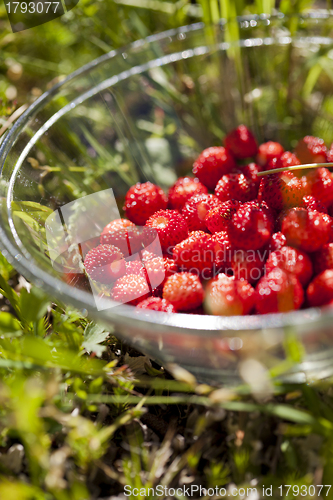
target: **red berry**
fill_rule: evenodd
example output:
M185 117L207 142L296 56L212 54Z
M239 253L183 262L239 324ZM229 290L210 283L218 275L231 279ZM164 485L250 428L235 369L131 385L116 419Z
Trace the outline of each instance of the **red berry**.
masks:
M254 182L245 177L244 174L236 174L234 173L225 175L220 179L216 186L215 190L215 194L220 201L224 202L233 199L243 202L249 201L255 198L257 194L257 189Z
M174 274L167 279L163 289L163 298L171 302L176 309L180 311L187 311L194 310L202 304L204 296L203 288L199 279L197 276L191 273L183 272L185 273L178 273Z
M197 194L207 194L208 192L207 188L197 178L183 177L178 179L174 185L169 189L168 200L169 208L174 209L180 211L188 200L193 196Z
M119 248L124 255L126 256L134 254L142 247L141 243L142 243L139 229L135 225L134 223L126 219L115 219L105 226L101 234L100 241L101 244L106 244L113 245Z
M257 155L256 160L261 167L266 167L270 161L274 159L274 158L278 158L284 153L284 149L281 144L271 141L267 141L269 142L264 143L259 146Z
M163 286L166 280L170 275L175 273L178 269L176 262L170 258L161 257L157 257L152 259L145 263L145 267L148 278L154 295L160 295L162 292Z
M256 163L250 163L240 168L236 171L234 169L234 173L242 173L246 176L245 177L252 181L255 185L257 190L259 187L261 178L259 176L258 178L258 173L262 171L263 169L261 166Z
M310 192L310 194L320 201L320 202L326 206L329 206L333 201L333 177L331 173L327 168L321 167L322 168L317 168L308 173L306 176Z
M157 256L159 256L154 253L145 249L144 249L141 254L142 261L145 262L146 262L157 257Z
M112 299L123 304L127 304L136 305L141 301L149 297L151 294L147 281L144 277L136 275L127 275L118 279L115 284L111 292Z
M129 275L138 275L144 277L146 277L145 269L142 262L139 260L133 260L131 261L127 261L126 264L126 274Z
M289 246L295 247L307 252L314 252L328 242L331 234L332 220L329 215L314 211L309 211L303 208L291 208L282 221L282 231L286 238Z
M150 297L142 301L137 305L137 309L151 310L161 312L175 313L176 311L175 307L168 300L160 298L161 297Z
M327 213L327 208L322 204L320 200L316 199L313 195L308 195L303 197L302 203L302 207L303 207L309 210L315 210L322 213Z
M308 284L313 274L313 270L311 261L307 254L301 251L284 245L281 249L271 253L266 262L266 273L268 273L277 267L283 270L287 273L295 275L303 286Z
M222 271L226 270L231 268L231 263L233 255L234 250L232 246L227 232L226 231L222 231L216 233L212 235L212 240L214 244L215 248L215 266L217 270Z
M325 305L330 303L333 299L333 269L327 269L320 274L316 276L312 282L309 285L306 292L307 296L308 303L310 307L315 307Z
M160 241L161 246L163 251L166 252L188 236L188 230L186 221L178 211L174 210L160 210L149 218L146 223L146 227L154 229L157 231Z
M263 246L260 250L260 255L263 260L267 260L267 259L271 253L281 249L282 247L287 245L287 241L285 237L281 232L277 231L278 232L273 233L267 244Z
M273 234L268 244L269 251L272 252L279 250L284 246L285 246L287 242L286 238L283 234L282 232L277 232Z
M258 148L256 140L251 131L244 125L239 125L237 128L228 133L225 139L225 145L233 154L237 159L243 159L255 156L257 152Z
M315 272L317 274L319 274L324 271L328 269L333 269L333 243L329 243L325 245L314 254L314 259L313 257Z
M235 200L228 200L228 201L221 203L216 207L211 209L207 214L205 220L206 225L208 229L211 233L214 233L228 230L231 220L233 215L241 205L239 201Z
M209 278L215 261L215 244L211 236L202 231L195 231L190 233L189 237L175 246L173 250L174 260L180 269L193 272L201 275L202 278Z
M332 143L328 151L327 152L327 162L332 163L333 161L333 143Z
M217 197L211 194L202 194L193 196L184 206L181 213L187 223L189 231L194 231L199 230L206 231L207 229L205 219L208 212L215 207L220 206L221 204Z
M254 283L262 276L264 268L265 257L267 252L263 252L263 255L258 249L257 251L251 250L243 250L239 249L233 251L231 261L231 269L236 279L245 279L250 283Z
M258 201L250 201L240 206L237 211L233 214L231 222L229 226L229 235L231 244L238 248L241 248L247 250L256 250L260 248L268 242L273 231L274 221L271 212L265 203L260 204Z
M301 163L297 157L292 153L288 151L285 151L281 156L271 159L266 168L266 170L269 170L279 168L283 168L287 169L288 167L300 165Z
M84 264L86 271L90 278L104 284L110 284L126 273L126 268L124 256L118 248L112 245L100 245L88 252L84 260Z
M221 273L209 282L206 289L205 300L205 308L210 314L222 316L226 316L245 315L250 313L254 306L255 295L255 291L251 285L245 280L237 280L233 277L229 277Z
M279 211L296 206L301 204L304 193L302 181L296 177L291 171L285 171L274 174L270 174L266 176L261 180L258 197L260 201L265 201L270 208Z
M225 174L230 173L236 164L233 155L225 147L210 147L202 152L194 163L193 168L193 174L208 188L213 190L215 187L219 179Z
M324 140L317 137L310 136L306 136L302 139L300 139L295 149L295 153L301 162L302 164L317 163L325 163L327 160L327 149L325 145Z
M280 268L273 268L266 276L262 277L257 285L256 289L255 306L257 313L262 314L284 312L286 312L299 309L303 303L304 295L303 289L297 278L293 274L288 274Z
M156 211L166 209L167 205L167 198L163 191L160 187L155 185L150 182L144 183L137 183L129 189L125 197L125 202L124 209L129 220L138 225L144 225L148 218L156 212Z

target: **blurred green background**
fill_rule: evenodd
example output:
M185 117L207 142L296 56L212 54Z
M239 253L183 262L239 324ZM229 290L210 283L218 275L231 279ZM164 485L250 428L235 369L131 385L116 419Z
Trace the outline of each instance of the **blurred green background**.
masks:
M13 101L19 104L30 102L53 81L63 75L67 75L80 66L109 51L151 34L200 20L211 23L222 17L230 18L240 14L261 13L270 13L276 8L287 14L304 11L312 6L311 0L283 0L277 4L274 0L258 0L254 1L238 0L202 0L197 3L186 0L171 1L163 0L80 0L79 4L72 10L60 18L32 29L17 33L12 33L3 2L0 6L0 97L3 109L2 114L7 113L11 108ZM330 3L323 2L319 7L328 7Z

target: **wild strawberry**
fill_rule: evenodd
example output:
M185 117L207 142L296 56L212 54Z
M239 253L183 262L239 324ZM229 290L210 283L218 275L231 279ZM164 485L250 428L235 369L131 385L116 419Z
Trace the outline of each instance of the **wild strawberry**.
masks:
M228 230L233 215L241 205L240 201L234 200L228 200L228 201L221 203L217 206L209 211L206 216L205 221L206 226L211 233L214 233Z
M320 201L323 204L328 207L333 201L333 175L327 168L321 167L313 170L306 175L310 191L310 194Z
M142 248L141 242L140 232L134 223L126 219L115 219L105 226L101 234L100 241L101 244L106 244L113 245L119 248L124 255L127 256L134 254Z
M282 224L283 220L288 213L290 209L286 209L279 212L278 211L275 220L274 231L277 232L281 232ZM286 237L285 240L286 242Z
M124 256L118 248L112 245L100 245L88 252L84 260L85 269L90 278L100 283L109 284L125 274L126 270Z
M138 225L144 225L148 218L156 212L156 211L166 209L167 205L167 198L163 191L160 187L155 185L150 182L144 183L137 183L129 189L125 197L125 202L124 209L129 220Z
M212 235L212 240L214 244L215 250L215 268L220 271L224 271L228 269L231 270L231 263L233 255L234 250L232 246L227 232L226 231L222 231L216 233Z
M199 274L203 278L209 278L215 261L215 245L211 236L202 231L195 231L190 233L189 237L175 246L173 250L174 260L180 269L193 272Z
M302 202L302 207L303 207L309 210L315 210L322 213L327 213L327 207L326 207L322 204L320 200L316 199L313 195L308 195L303 197Z
M153 295L160 295L162 292L163 286L166 280L170 275L175 273L179 269L176 263L172 258L157 257L152 259L145 263L145 267L146 271L151 287L153 291Z
M287 240L287 244L300 249L306 252L314 252L328 242L331 234L332 220L328 215L315 211L310 211L299 207L290 209L282 222L282 231Z
M187 311L194 310L202 304L204 296L203 288L199 279L197 276L191 273L183 272L185 273L178 273L174 274L167 279L164 285L163 292L163 298L172 303L176 310L183 311Z
M270 240L267 245L270 252L273 252L279 250L284 246L288 243L287 242L286 238L283 234L282 232L275 232L272 236Z
M148 261L157 257L159 255L154 254L153 252L149 251L146 249L144 249L141 253L141 258L144 263Z
M274 210L280 211L289 208L300 205L304 194L302 182L290 171L285 171L274 174L270 174L264 177L261 181L259 189L258 200L266 202L268 206Z
M307 300L310 307L315 307L325 305L330 303L333 299L333 269L327 269L315 277L313 281L309 285L306 292L307 296Z
M306 136L302 139L300 139L295 149L295 153L301 162L302 164L317 163L325 163L327 160L327 149L323 140L317 137L310 136Z
M178 211L174 210L160 210L149 218L146 223L146 227L154 229L157 231L160 241L161 246L163 251L166 252L188 236L188 230L186 221Z
M183 177L178 179L174 185L169 189L168 198L168 202L169 208L174 209L180 211L188 200L193 196L197 194L207 194L208 192L207 188L200 182L198 178Z
M260 248L268 242L273 231L274 224L274 220L271 212L264 201L261 205L258 201L252 201L242 204L233 215L228 231L231 243L235 247L247 250L256 250Z
M255 307L258 314L262 314L284 312L286 312L299 309L303 303L304 297L303 289L298 279L293 274L288 274L280 268L273 268L266 276L262 277L256 287Z
M246 178L244 174L236 174L234 173L225 175L220 179L216 186L215 190L215 194L220 201L224 202L233 199L243 202L249 201L255 198L257 194L257 190L255 184L250 179Z
M126 262L126 274L129 275L138 275L146 278L146 274L145 269L142 262L139 260L132 260Z
M327 162L332 163L333 161L333 142L327 152Z
M232 252L231 263L231 269L236 279L245 279L250 283L254 283L262 276L264 268L264 264L266 256L266 251L262 254L260 250L255 251L253 250L245 250L237 249Z
M244 125L239 125L237 128L228 133L226 137L224 142L226 147L230 150L237 159L243 159L255 156L257 152L258 148L256 140L251 131Z
M150 226L147 221L145 226L140 227L140 236L142 244L140 250L142 251L144 249L156 256L161 256L162 252L160 236L160 231L155 227ZM149 218L152 219L155 215L155 214ZM172 211L166 210L167 213Z
M280 143L269 141L260 145L259 144L258 152L256 158L257 163L263 167L267 166L269 162L275 158L279 158L284 152L284 149Z
M151 310L161 312L175 313L176 311L175 307L167 300L159 297L150 297L146 299L138 303L139 304L135 307L138 309Z
M237 280L222 273L210 281L207 286L205 296L205 309L211 314L221 316L228 316L245 315L250 313L254 306L255 294L254 288L245 280Z
M333 243L329 243L325 245L315 253L313 257L315 272L317 274L319 274L324 271L328 269L333 269Z
M199 230L206 231L207 229L205 219L208 212L213 208L221 205L221 203L215 195L209 194L202 194L200 195L196 195L191 198L187 202L184 206L181 213L187 223L189 231L194 231Z
M141 301L147 298L151 295L150 289L146 280L144 277L132 274L134 275L127 275L122 277L117 280L111 292L111 296L113 300L119 302L123 304L127 304L136 305Z
M203 184L208 188L213 190L215 187L219 179L225 174L230 173L236 164L233 156L228 149L221 147L211 147L204 150L195 161L193 167L193 173L200 181Z
M266 170L269 170L279 168L283 168L287 169L288 167L300 165L301 163L297 157L292 153L288 151L285 151L281 156L273 158L267 165Z
M292 247L284 246L281 249L271 253L266 262L266 273L268 273L277 267L283 270L287 273L295 275L303 286L308 285L313 273L313 269L311 261L307 254Z
M258 173L262 171L264 167L262 167L256 163L250 163L246 165L241 167L236 171L235 170L232 172L238 173L242 173L246 176L245 177L252 181L255 185L257 190L258 190L260 183L261 178L259 176L258 178Z
M303 195L303 204L304 202L304 198L309 197L307 196L312 196L311 193L311 188L308 179L306 175L300 175L302 176L297 175L297 176L300 180L302 185ZM308 171L303 171L306 173L308 173ZM318 199L316 198L315 198L316 200ZM302 203L301 204L302 206Z

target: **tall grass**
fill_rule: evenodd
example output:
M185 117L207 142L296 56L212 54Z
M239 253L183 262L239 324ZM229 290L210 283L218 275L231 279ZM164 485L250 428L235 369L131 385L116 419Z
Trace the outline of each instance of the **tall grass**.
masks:
M200 384L184 371L173 369L176 380L164 368L152 363L117 340L115 333L89 321L83 312L51 302L39 289L29 287L0 254L0 470L0 499L27 500L83 500L120 494L125 484L145 488L161 483L169 487L198 481L208 488L235 483L239 486L331 484L333 473L333 406L332 385L329 380L316 385L277 384L262 400L246 385L233 390ZM277 5L273 0L201 0L196 5L188 0L108 0L101 2L82 0L69 14L48 24L15 35L10 32L3 2L0 6L0 125L4 125L15 108L31 101L54 80L98 56L147 35L201 19L208 24L217 23L221 17L230 20L242 14L270 14ZM305 0L280 0L280 10L287 14L299 13L313 6L313 2ZM315 61L303 88L304 95L311 92L325 65L325 59ZM69 169L71 187L85 173ZM237 24L230 22L229 41L237 39ZM297 347L289 338L289 348L294 354ZM332 108L332 102L328 100L324 106Z

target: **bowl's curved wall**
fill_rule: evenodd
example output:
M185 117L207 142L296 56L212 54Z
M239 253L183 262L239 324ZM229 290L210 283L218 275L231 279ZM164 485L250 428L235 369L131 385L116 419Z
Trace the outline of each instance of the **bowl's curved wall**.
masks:
M250 126L260 140L278 139L287 148L291 148L299 137L306 134L319 135L329 142L333 140L333 84L330 76L333 72L333 19L328 15L316 14L290 20L282 16L243 18L214 27L206 27L199 23L141 40L122 50L107 54L78 71L39 98L14 125L0 146L1 176L1 214L0 245L5 256L27 277L66 303L70 302L107 323L115 324L120 335L146 352L165 362L179 362L203 379L234 381L244 360L254 358L278 375L282 373L299 378L300 369L323 377L329 372L331 363L331 312L311 309L288 314L234 318L188 315L146 314L128 306L97 310L91 293L64 282L48 256L45 221L56 209L78 198L107 189L112 188L120 210L127 187L139 180L151 180L167 188L177 177L190 171L193 160L204 147L220 144L225 133L242 121ZM292 355L299 341L304 363L296 365Z

